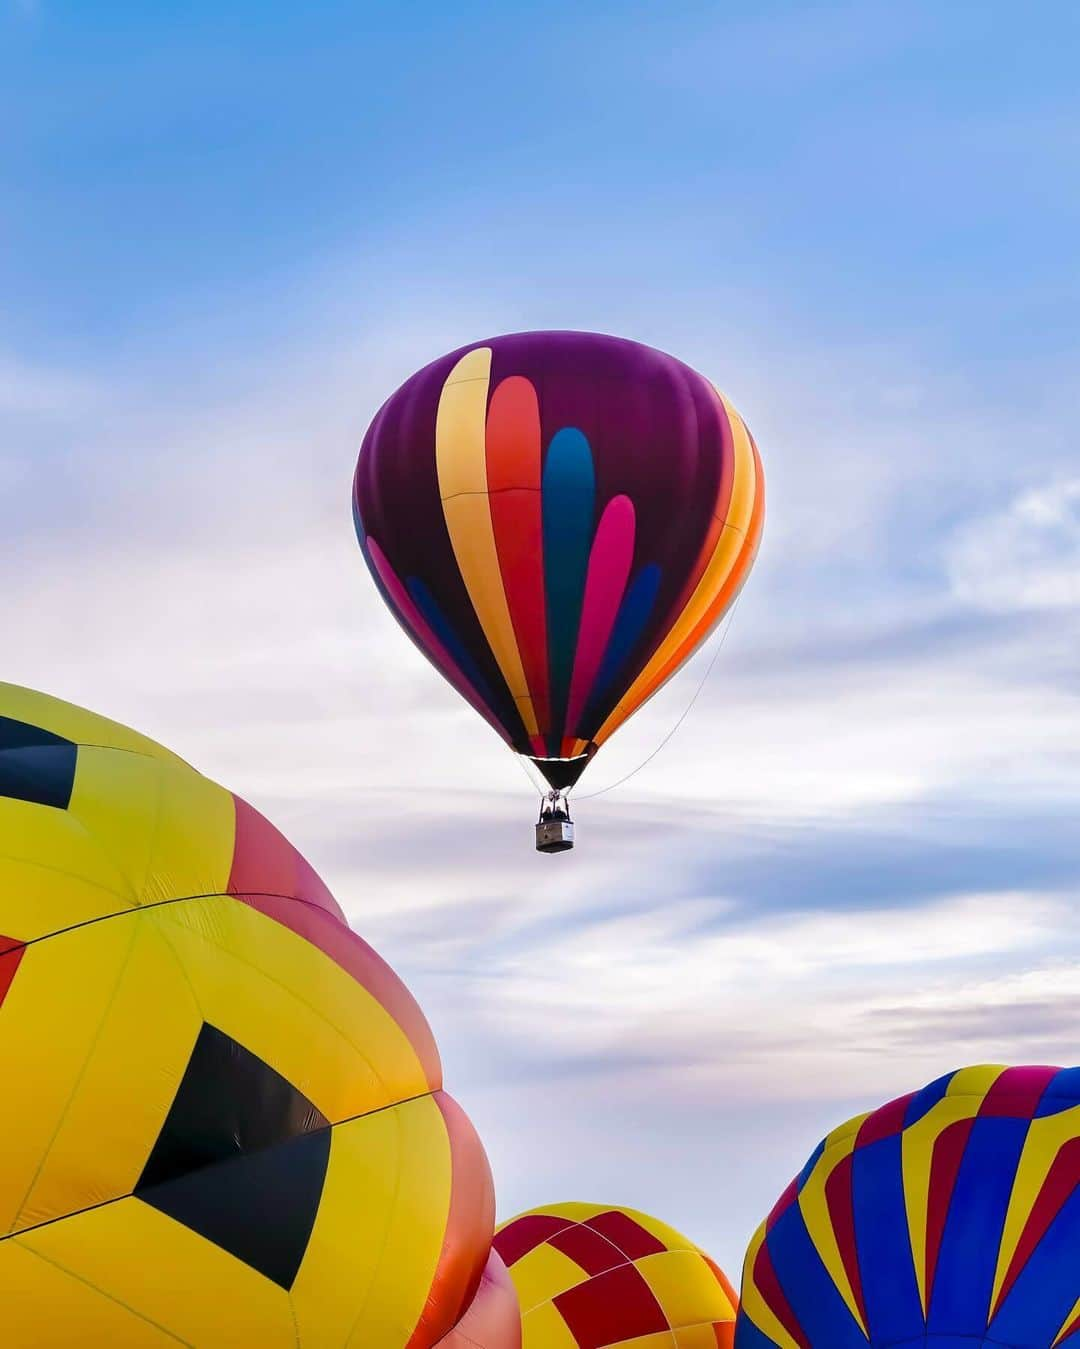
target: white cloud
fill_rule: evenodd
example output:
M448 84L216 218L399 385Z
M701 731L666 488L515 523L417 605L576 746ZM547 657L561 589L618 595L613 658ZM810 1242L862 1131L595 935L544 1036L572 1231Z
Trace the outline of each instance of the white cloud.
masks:
M947 552L947 565L953 592L961 602L992 611L1080 609L1080 478L1025 490L1002 511L964 523L956 532Z

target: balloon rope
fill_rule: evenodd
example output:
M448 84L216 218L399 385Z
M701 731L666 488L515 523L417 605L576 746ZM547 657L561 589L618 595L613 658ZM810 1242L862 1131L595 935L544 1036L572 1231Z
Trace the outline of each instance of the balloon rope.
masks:
M515 753L514 757L521 765L530 783L537 792L542 800L548 793L550 789L546 784L541 785L540 776L526 756Z
M643 769L661 752L674 736L691 711L703 690L716 663L731 627L741 594L740 592L727 617L727 621L710 661L691 699L667 734L649 755L630 772L610 785L598 791L574 798L578 801L595 799L621 786L637 775Z

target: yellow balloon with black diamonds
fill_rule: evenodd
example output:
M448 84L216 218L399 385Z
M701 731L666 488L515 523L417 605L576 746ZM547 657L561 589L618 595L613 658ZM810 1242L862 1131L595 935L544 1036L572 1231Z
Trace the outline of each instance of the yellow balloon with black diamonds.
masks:
M417 1349L458 1343L463 1317L473 1341L496 1347L515 1312L489 1262L494 1215L490 1174L481 1145L463 1113L443 1091L438 1053L421 1011L393 972L348 926L328 890L294 848L254 809L158 745L108 720L27 689L0 684L0 1338L5 1345L363 1346L367 1349Z

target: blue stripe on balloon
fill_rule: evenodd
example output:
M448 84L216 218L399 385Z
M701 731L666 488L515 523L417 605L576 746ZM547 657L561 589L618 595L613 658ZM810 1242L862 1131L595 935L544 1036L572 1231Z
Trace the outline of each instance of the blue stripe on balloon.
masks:
M601 701L620 672L645 628L652 611L661 580L661 569L657 564L651 563L641 569L628 588L621 604L587 704L583 725L591 725L596 720Z
M1078 1292L1078 1253L1080 1249L1080 1190L1075 1190L1030 1256L990 1328L992 1341L1005 1343L1049 1345L1066 1321L1075 1303Z
M801 1211L795 1203L772 1226L767 1239L769 1253L780 1284L795 1317L811 1345L827 1346L831 1349L866 1349L867 1341L837 1289L807 1231Z
M908 1104L904 1117L903 1128L908 1128L926 1115L946 1094L955 1073L949 1073L937 1079L916 1093Z
M823 1138L810 1156L796 1180L797 1191L801 1192L825 1150L827 1140Z
M1037 1118L1055 1114L1080 1104L1080 1067L1062 1068L1048 1084L1034 1113Z
M734 1349L776 1349L776 1342L761 1331L749 1318L745 1313L740 1312L737 1317L734 1341Z
M990 1349L991 1342L980 1337L966 1338L960 1343L952 1336L920 1335L912 1339L908 1339L898 1343L889 1342L889 1349ZM995 1342L992 1349L1005 1349Z
M916 1280L907 1221L902 1178L901 1136L895 1135L855 1149L852 1161L852 1189L857 1255L871 1340L888 1342L921 1335L925 1328Z
M984 1117L975 1119L950 1200L935 1271L927 1328L934 1333L976 1337L985 1333L989 1316L992 1287L1007 1207L1029 1123L1027 1119Z
M490 688L475 661L462 643L426 586L419 578L409 577L406 581L406 588L423 617L462 672L485 703L496 713L500 713L500 705L493 696Z
M580 429L570 427L559 429L549 444L542 475L542 519L552 719L548 751L557 755L561 752L568 694L577 642L584 589L595 519L595 472L589 443Z

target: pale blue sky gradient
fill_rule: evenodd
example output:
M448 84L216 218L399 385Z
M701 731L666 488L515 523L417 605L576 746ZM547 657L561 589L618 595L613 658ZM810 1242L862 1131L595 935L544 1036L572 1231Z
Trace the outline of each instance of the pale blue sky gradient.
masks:
M1076 799L1080 770L1080 476L1076 445L1080 210L1080 15L1074 5L938 4L130 4L0 0L0 480L5 508L4 674L132 722L264 807L324 872L360 930L398 966L433 1020L452 1087L483 1130L505 1213L550 1199L595 1198L647 1207L709 1246L734 1276L749 1234L826 1127L966 1061L1074 1061L1080 1021ZM532 854L529 786L483 725L429 672L380 608L351 540L348 478L365 423L397 382L443 350L495 332L548 326L610 330L664 347L713 376L746 415L765 456L770 506L763 551L716 670L686 727L628 786L579 808L581 847L567 859ZM693 691L700 662L606 750L590 786L612 782L654 748Z

